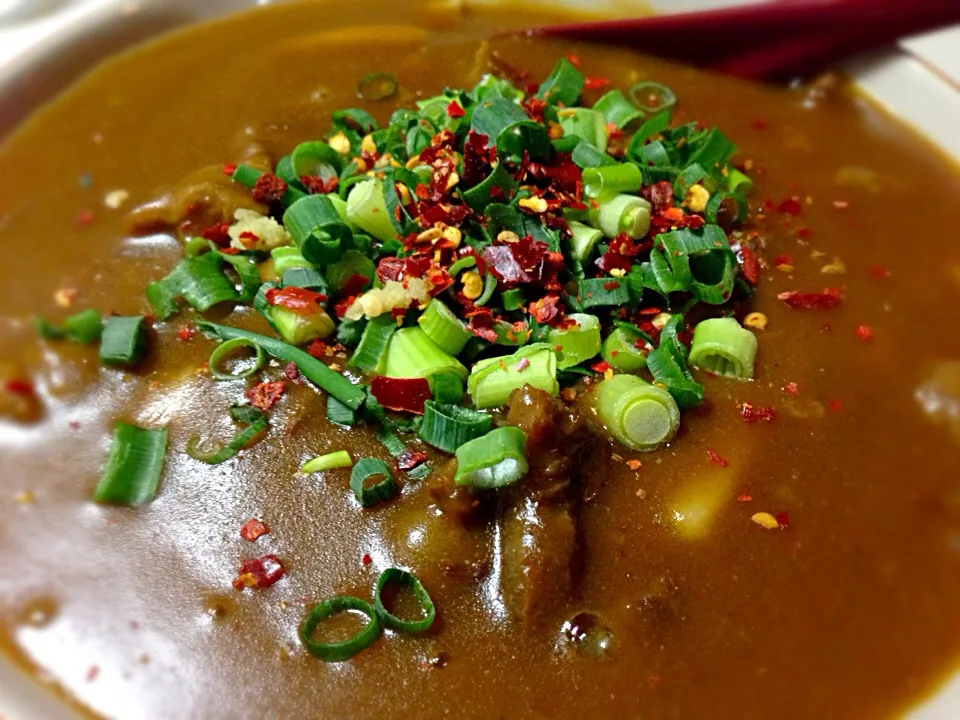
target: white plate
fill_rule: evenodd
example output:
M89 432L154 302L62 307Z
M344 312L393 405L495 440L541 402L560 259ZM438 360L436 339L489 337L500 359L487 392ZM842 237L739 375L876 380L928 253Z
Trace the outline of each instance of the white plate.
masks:
M0 136L34 108L106 55L162 32L194 21L257 4L270 4L270 0L25 0L0 0ZM872 96L960 162L960 25L946 30L916 37L902 43L901 49L853 61L847 66L860 85ZM0 657L0 718L7 720L75 720L79 717L45 690ZM955 677L934 697L910 715L911 720L955 720L960 717L960 675ZM654 0L649 3L661 13L756 2L760 0ZM620 16L645 5L631 0L557 0L551 3L596 10L607 7ZM72 49L69 62L64 62L66 46Z

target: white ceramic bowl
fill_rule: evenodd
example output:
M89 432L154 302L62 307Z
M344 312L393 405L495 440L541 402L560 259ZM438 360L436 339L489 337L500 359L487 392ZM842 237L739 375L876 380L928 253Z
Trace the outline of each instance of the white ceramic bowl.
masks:
M0 0L0 136L102 58L149 37L190 23L254 5L271 4L269 0L41 0ZM960 26L903 41L899 49L851 61L847 68L869 94L960 162ZM75 720L78 716L45 689L0 657L0 720ZM652 0L649 4L636 0L543 0L545 4L604 10L622 16L652 7L661 13L756 2L761 0ZM933 697L910 714L911 720L955 720L960 717L960 674L956 675Z

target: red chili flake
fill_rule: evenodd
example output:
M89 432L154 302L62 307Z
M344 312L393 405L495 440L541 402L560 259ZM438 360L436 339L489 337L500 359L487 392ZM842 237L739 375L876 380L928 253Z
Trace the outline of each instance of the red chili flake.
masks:
M810 236L813 232L807 227L802 227L797 230L797 235L801 238L806 238Z
M576 54L572 53L567 53L566 58L573 66L578 68L581 66L581 62L579 58Z
M722 468L726 468L729 464L729 462L712 449L708 449L707 453L710 464Z
M598 361L590 366L592 370L598 373L602 374L610 369L610 365L605 361Z
M584 81L584 90L593 90L602 88L610 85L610 79L603 77L587 77Z
M487 135L470 130L467 134L464 146L463 157L463 171L462 178L468 187L478 183L484 179L489 172L492 164L496 159L496 148L494 144L488 147L489 139Z
M640 191L640 195L645 199L651 203L654 213L660 213L672 207L674 203L674 191L673 184L667 181L660 181L651 185L643 186Z
M776 419L776 414L774 410L768 407L762 408L756 408L750 404L745 402L737 405L737 410L743 420L750 424L760 420L771 422Z
M270 528L260 520L256 518L251 518L241 527L240 532L241 538L249 542L253 542L263 535L270 533Z
M778 212L792 215L796 217L800 215L802 211L802 205L799 196L793 196L780 202L775 208Z
M300 315L311 315L318 314L321 309L318 303L328 299L325 295L311 291L307 289L293 286L282 288L271 288L266 291L265 296L269 306L280 306Z
M285 391L285 381L276 381L274 382L263 382L256 385L247 392L246 396L249 400L251 405L265 412L269 411L280 399L283 395Z
M874 277L880 279L888 279L891 275L891 271L887 268L883 266L879 265L874 265L869 268L869 273Z
M179 328L177 333L177 337L182 341L186 342L191 340L195 336L196 332L192 325L186 325Z
M345 296L351 296L360 294L367 286L371 281L365 276L354 272L344 283L340 293Z
M372 562L372 557L367 553L366 553L362 556L361 561L364 566L369 566Z
M631 459L626 462L627 467L632 471L636 471L642 468L642 462L637 459Z
M327 181L320 177L316 176L310 176L304 175L299 178L301 183L310 194L327 194Z
M200 236L205 239L210 241L222 248L229 246L231 241L228 231L229 225L225 223L215 225L211 226L201 231Z
M274 203L279 201L287 191L288 187L286 182L272 173L263 173L257 180L252 190L252 196L255 202L266 204Z
M778 268L785 265L793 266L794 262L790 256L783 254L776 256L773 262L774 266Z
M843 405L840 401L836 400L830 400L828 404L829 409L834 412L838 413L843 412Z
M867 325L860 325L855 328L855 333L859 340L867 342L873 339L874 333L871 327Z
M78 213L75 218L75 225L78 227L85 227L91 225L95 218L93 210L85 209Z
M777 298L784 302L791 308L801 310L828 310L837 307L841 301L839 290L835 288L829 288L820 293L802 293L794 291L789 291L778 294Z
M841 210L849 208L849 202L841 200L835 200L832 204L836 209Z
M477 308L469 313L469 320L466 327L473 335L492 343L497 341L497 333L493 328L495 320L491 311L486 308Z
M402 471L408 471L413 469L428 459L428 455L424 452L407 449L396 458L397 468Z
M784 529L790 527L790 520L789 516L787 512L778 512L774 516L779 526Z
M522 357L517 363L515 367L518 373L526 369L530 364L529 357Z
M232 176L235 172L238 166L237 163L224 163L222 166L222 172L228 176Z
M797 382L788 382L782 389L784 393L793 397L797 397L799 390Z
M744 278L749 284L756 286L759 280L760 264L757 256L748 246L742 246L738 254L738 258Z
M284 374L287 379L297 384L302 384L303 381L298 367L295 362L289 362L284 368Z
M326 343L318 338L313 340L307 349L308 354L315 358L321 358L324 356L326 348Z
M446 107L446 113L449 117L453 118L457 118L465 116L465 111L463 107L456 100L452 100Z
M241 591L249 586L261 589L266 588L274 584L284 575L285 569L282 563L276 555L268 554L259 557L242 560L240 567L238 577L234 579L232 584L235 590Z
M548 324L552 327L558 327L565 324L565 316L563 307L560 304L560 296L554 293L551 293L532 303L528 307L528 311L536 322L543 324Z
M29 396L34 394L34 387L29 381L21 379L13 378L14 379L9 379L4 382L4 390L7 392L24 396Z
M71 430L78 430L81 426L80 422L75 420L71 420L68 424Z
M754 129L761 130L766 129L767 125L767 121L758 118L751 121L751 125Z
M738 503L739 502L751 502L752 500L752 496L748 494L740 494L737 498Z
M95 665L91 665L87 670L86 675L86 682L94 682L97 678L99 676L100 670L99 666Z
M372 393L379 403L387 409L418 414L423 414L425 401L430 399L431 395L429 384L426 378L393 378L382 376L377 376L372 379L370 387Z

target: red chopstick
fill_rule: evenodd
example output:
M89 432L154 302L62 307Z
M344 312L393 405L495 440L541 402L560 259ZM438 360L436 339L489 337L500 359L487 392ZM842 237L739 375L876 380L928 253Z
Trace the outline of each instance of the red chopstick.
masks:
M699 12L553 26L527 31L531 33L629 46L651 54L713 69L730 74L757 79L776 79L803 74L843 57L872 50L913 34L960 21L960 0L782 0L774 2Z

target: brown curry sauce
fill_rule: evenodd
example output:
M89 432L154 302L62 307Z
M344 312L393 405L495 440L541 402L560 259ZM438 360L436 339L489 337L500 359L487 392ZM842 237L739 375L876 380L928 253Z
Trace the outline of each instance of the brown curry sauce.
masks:
M705 378L707 403L684 415L680 433L668 449L639 457L602 442L579 454L585 488L580 510L581 572L566 596L543 595L529 624L506 615L488 590L497 540L491 528L463 527L437 511L436 479L406 486L397 502L367 512L354 505L344 469L301 478L295 471L306 457L345 447L358 454L388 457L368 432L331 427L316 391L294 383L273 412L273 434L234 462L210 469L181 454L188 437L199 431L232 432L221 410L242 392L237 383L211 383L201 369L214 342L182 331L190 317L181 315L152 333L149 359L137 374L100 369L90 348L44 344L32 332L30 316L64 314L52 295L57 288L77 289L74 307L141 313L145 283L166 273L182 252L176 240L163 234L129 237L126 212L204 168L239 160L255 142L272 159L327 127L331 109L356 104L356 81L370 71L389 68L402 84L401 103L475 81L477 42L448 43L449 38L486 35L496 20L475 12L445 33L382 30L338 40L303 28L331 26L325 6L274 7L176 35L108 63L20 129L0 150L0 236L6 249L0 359L34 382L45 410L38 422L0 425L0 479L5 507L0 533L2 646L17 661L48 677L92 711L109 716L524 717L876 717L891 714L932 689L960 650L958 555L960 455L947 432L927 422L913 393L939 359L959 357L957 285L949 270L960 262L950 236L960 175L916 137L842 87L818 87L789 91L710 76L620 50L538 40L497 39L492 45L506 61L541 79L560 55L576 51L587 74L607 77L620 86L648 77L675 88L683 115L721 126L754 164L751 229L764 238L762 280L752 308L767 315L754 383ZM379 569L407 565L423 579L440 611L428 637L392 637L341 665L319 663L300 649L295 630L310 603L339 592L368 597ZM157 501L141 509L102 508L89 501L117 418L170 426L171 445ZM236 592L231 586L241 560L269 552L283 559L287 576L267 590ZM824 312L791 310L777 294L840 287L843 304ZM870 167L875 189L836 184L839 168ZM239 531L254 516L271 531L251 544ZM742 403L775 410L773 420L744 421ZM123 209L106 209L102 198L116 188L130 193ZM782 529L766 530L750 520L759 511L778 515ZM263 329L254 313L242 309L229 322ZM396 104L367 106L382 122ZM382 22L411 19L377 7ZM701 525L695 515L709 504L716 509ZM581 634L599 643L569 643Z

